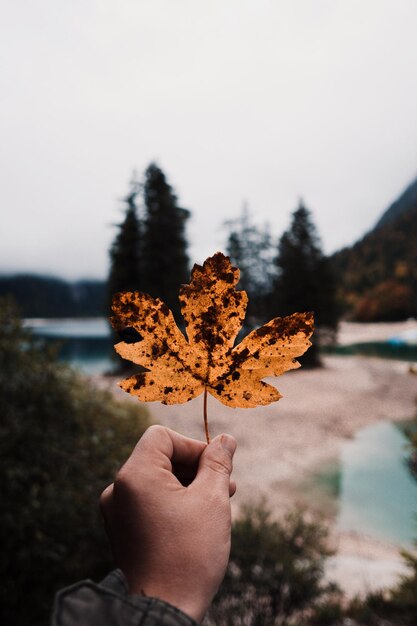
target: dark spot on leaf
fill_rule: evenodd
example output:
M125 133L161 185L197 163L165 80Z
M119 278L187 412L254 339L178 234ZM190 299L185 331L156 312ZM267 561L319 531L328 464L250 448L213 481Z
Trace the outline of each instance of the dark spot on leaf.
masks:
M173 387L168 386L164 388L164 394L167 394L172 392L173 391Z
M240 373L238 371L234 371L232 374L232 380L234 380L235 381L240 379Z
M271 328L267 326L263 326L258 329L257 328L256 335L259 337L263 337L271 333Z
M248 357L249 355L249 351L247 347L240 352L241 353L233 354L233 363L235 367L237 367L243 363Z
M152 358L156 359L164 354L166 350L165 350L163 345L156 343L155 342L152 346L151 350L152 352Z
M119 335L122 340L129 344L138 342L142 340L143 340L143 338L140 334L135 328L131 327L127 327L119 331Z
M135 378L136 379L134 384L133 387L135 390L139 389L143 386L144 386L146 381L145 378L145 373L139 373L141 374L137 374Z

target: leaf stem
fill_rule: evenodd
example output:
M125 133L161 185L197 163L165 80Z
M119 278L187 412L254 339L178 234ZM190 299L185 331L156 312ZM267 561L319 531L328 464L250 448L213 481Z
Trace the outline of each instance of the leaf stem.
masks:
M204 413L203 411L204 417L204 423L205 433L207 444L211 443L210 442L210 437L208 428L207 409L207 386L205 386L204 391Z

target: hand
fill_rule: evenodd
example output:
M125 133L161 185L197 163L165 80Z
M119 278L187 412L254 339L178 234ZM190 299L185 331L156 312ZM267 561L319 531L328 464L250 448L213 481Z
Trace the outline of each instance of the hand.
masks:
M220 435L209 444L187 438L162 426L152 426L145 432L128 460L119 472L114 483L105 489L101 497L101 505L116 563L125 574L130 592L159 598L174 605L197 621L201 621L221 583L225 573L230 553L231 515L229 496L235 492L236 486L230 478L236 442L230 435Z

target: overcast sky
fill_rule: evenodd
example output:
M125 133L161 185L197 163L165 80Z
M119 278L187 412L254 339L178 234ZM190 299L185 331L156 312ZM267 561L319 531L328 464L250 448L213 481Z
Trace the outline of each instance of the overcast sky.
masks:
M327 253L353 242L371 228L385 208L417 174L417 1L404 0L1 0L0 5L0 172L0 272L21 271L41 272L68 277L105 277L108 265L108 249L122 215L120 200L126 193L133 168L141 174L152 159L158 162L177 192L181 205L193 211L189 230L191 261L199 261L224 246L223 220L237 216L246 200L259 225L267 221L276 237L285 229L301 195L312 211Z

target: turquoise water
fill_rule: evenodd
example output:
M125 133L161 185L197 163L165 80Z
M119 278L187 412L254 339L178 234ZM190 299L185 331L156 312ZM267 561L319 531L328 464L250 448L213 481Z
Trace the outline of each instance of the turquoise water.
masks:
M361 343L344 346L330 346L323 349L326 354L334 354L342 356L347 355L358 355L383 358L410 361L417 361L417 345L409 345L404 343L386 342L368 342L366 343Z
M113 340L109 324L105 318L92 318L94 319L40 320L27 320L25 325L36 335L48 342L58 346L58 358L87 374L101 374L109 371L114 368L115 360L113 345Z
M408 441L401 429L388 422L382 422L363 429L358 432L352 441L347 442L343 448L340 461L340 482L338 526L344 530L361 532L383 540L409 546L417 537L417 481L412 478L406 464Z
M82 339L60 339L58 354L59 359L65 362L87 374L101 374L110 372L114 367L118 357L113 348L113 344L109 337L100 339L99 338L93 339L86 338ZM55 341L51 338L50 341Z
M25 321L25 326L29 328L36 334L44 337L55 338L84 339L109 339L111 335L111 331L108 321L104 318L71 318L67 319L34 319Z
M32 329L34 333L48 341L60 343L59 357L65 361L87 373L103 373L109 370L114 364L111 331L106 318L90 318L92 319L36 320L26 320L26 326ZM395 343L368 343L339 347L327 348L326 352L331 354L348 355L355 354L412 361L417 361L417 345L410 345Z

